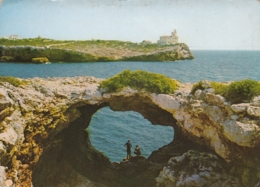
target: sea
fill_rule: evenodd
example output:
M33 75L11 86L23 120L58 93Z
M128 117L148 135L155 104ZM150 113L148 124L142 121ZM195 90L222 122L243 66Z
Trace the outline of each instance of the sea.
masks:
M143 70L163 74L167 76L178 80L184 83L190 82L193 83L202 80L208 80L222 82L249 79L260 81L260 51L207 51L191 51L196 59L190 60L184 60L172 62L82 62L41 64L19 63L0 63L0 76L11 76L23 78L43 77L41 78L54 77L93 76L99 78L108 78L127 69L132 70ZM108 107L105 107L96 112L93 116L89 127L87 130L90 134L90 139L93 146L109 158L111 162L119 162L126 157L126 149L124 145L130 138L132 145L132 153L136 145L139 145L143 156L148 157L154 151L165 145L169 144L174 139L174 129L170 127L164 127L159 124L153 125L140 114L134 111L117 112L113 111Z

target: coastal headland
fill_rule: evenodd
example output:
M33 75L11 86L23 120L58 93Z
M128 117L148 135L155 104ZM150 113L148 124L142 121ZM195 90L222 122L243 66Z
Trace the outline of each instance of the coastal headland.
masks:
M194 57L187 45L183 43L162 46L155 44L148 44L136 43L112 40L101 40L79 41L66 41L36 38L34 39L22 39L16 40L0 39L0 62L33 62L33 58L47 58L51 62L96 62L103 61L101 62L112 61L172 61L189 59L193 59Z
M174 93L162 94L126 87L118 91L110 92L106 89L101 87L103 79L85 76L83 77L61 78L41 78L21 79L15 78L20 84L15 85L11 82L2 81L0 87L0 186L32 186L36 187L63 186L80 186L84 185L94 187L135 187L140 186L144 187L193 186L209 186L256 187L260 182L260 161L259 157L260 151L260 95L255 96L249 101L234 104L225 98L215 93L209 81L201 81L194 91L194 85L189 83L183 84L173 80L178 84ZM148 158L134 157L128 161L124 161L116 163L111 163L108 158L94 148L91 143L87 129L92 115L101 108L108 106L115 111L125 111L132 110L140 113L153 124L159 124L163 126L172 126L174 130L174 140L169 144L153 152Z

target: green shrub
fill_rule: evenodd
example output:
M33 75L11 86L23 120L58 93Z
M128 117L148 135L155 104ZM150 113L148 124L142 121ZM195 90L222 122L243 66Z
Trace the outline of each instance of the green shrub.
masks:
M260 83L254 80L244 79L246 80L236 81L232 82L231 84L227 84L215 82L211 82L211 87L214 88L214 93L220 95L224 97L229 101L230 101L235 104L236 103L248 102L254 97L258 95L260 95ZM203 80L199 82L194 84L192 88L191 93L193 94L199 89L204 90L204 87L202 86Z
M202 81L195 83L192 88L191 90L191 94L194 94L198 89L203 90L204 90L204 87L202 85L203 81Z
M224 96L226 94L228 86L227 84L216 82L211 82L211 86L214 90L214 93L217 94Z
M35 63L40 63L38 64L43 63L49 62L48 58L46 57L39 57L37 58L32 58L32 62Z
M0 56L0 61L5 62L12 62L16 60L11 56L2 56L1 58Z
M26 85L28 83L25 81L21 81L20 79L9 76L0 76L0 83L5 82L7 82L11 84L16 87L18 87L22 85Z
M260 95L260 83L254 80L244 79L246 80L237 81L233 82L229 85L228 85L227 89L223 95L225 98L233 103L247 102L251 100L254 97L258 95Z
M125 71L110 78L101 82L100 85L101 88L105 88L107 92L115 92L119 91L128 86L134 89L140 90L144 90L153 93L157 93L157 94L161 93L168 94L173 93L177 88L177 82L169 78L164 75L138 70L132 72L129 70L125 70Z

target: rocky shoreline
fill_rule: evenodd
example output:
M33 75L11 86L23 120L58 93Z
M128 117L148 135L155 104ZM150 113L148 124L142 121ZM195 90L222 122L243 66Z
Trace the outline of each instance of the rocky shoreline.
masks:
M124 46L117 48L111 47L89 46L79 47L75 48L63 46L63 44L51 46L35 47L37 46L0 46L0 62L32 62L32 58L47 58L51 62L95 62L118 61L172 61L190 59L194 59L193 55L186 44L180 43L173 46L169 46L161 47L156 48L147 50L144 45L144 48L140 47L140 49L130 48Z
M215 95L206 80L203 85L204 90L197 90L194 94L190 94L192 84L179 84L179 89L173 94L157 94L139 91L128 88L116 93L108 93L98 87L101 80L93 77L75 77L69 78L44 78L20 79L28 82L28 84L16 87L6 82L0 83L0 186L8 187L15 186L23 187L28 186L41 187L78 186L105 187L132 187L136 186L149 187L155 186L159 187L178 186L210 186L257 187L260 183L260 95L248 103L232 104L219 95ZM133 110L140 113L153 124L159 124L165 126L172 126L174 130L174 140L169 144L155 151L147 158L134 158L130 162L111 163L109 159L95 149L91 144L88 133L85 129L88 127L92 115L99 109L108 105L113 111L122 111Z

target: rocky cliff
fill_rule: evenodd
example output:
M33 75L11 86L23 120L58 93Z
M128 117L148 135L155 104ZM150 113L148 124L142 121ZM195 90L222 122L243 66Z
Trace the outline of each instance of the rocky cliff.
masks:
M69 44L67 46L63 44L48 46L40 46L42 47L24 45L18 46L0 46L0 61L23 62L31 62L33 58L46 57L52 62L86 62L109 61L171 61L188 59L192 59L194 58L187 45L183 43L177 44L173 46L163 46L163 47L152 45L151 49L146 46L125 46L125 44L118 43L119 46L112 46L92 45L88 44L82 45L76 43L71 46L69 46L73 44Z
M39 78L27 79L27 84L17 88L6 82L0 84L0 186L9 187L13 186L26 187L30 186L39 187L79 186L98 187L137 187L204 186L212 187L219 186L247 187L260 186L260 161L259 157L260 151L260 96L256 97L249 103L231 104L222 97L212 94L212 90L205 81L204 90L197 90L194 95L190 94L191 84L179 84L179 89L172 95L150 93L143 91L138 91L127 88L120 92L114 93L107 93L98 87L100 80L93 77L75 77L71 78L51 78L43 79ZM140 113L153 124L159 124L165 126L172 126L175 132L173 142L155 151L146 159L142 157L134 157L129 161L118 163L112 163L91 145L87 129L90 122L91 116L99 109L108 105L113 111L124 111L133 110Z

